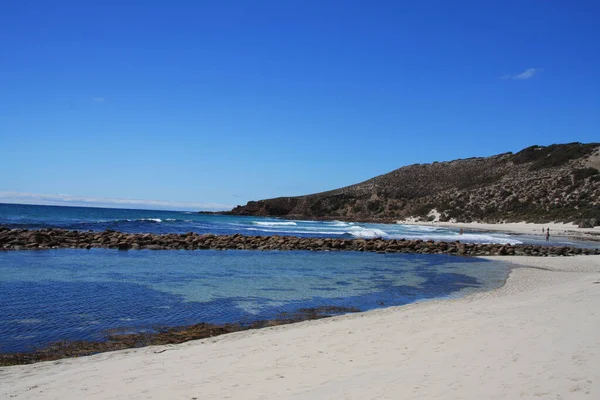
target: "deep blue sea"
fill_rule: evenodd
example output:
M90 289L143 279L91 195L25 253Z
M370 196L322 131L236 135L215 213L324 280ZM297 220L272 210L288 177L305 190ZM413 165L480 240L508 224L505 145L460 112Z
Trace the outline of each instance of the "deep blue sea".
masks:
M152 251L146 250L122 252L106 249L79 250L71 249L30 251L0 251L0 352L28 351L59 340L103 340L108 329L123 332L151 331L156 328L200 323L249 322L277 317L281 312L293 312L301 308L324 306L356 307L361 310L405 304L426 299L460 295L498 287L504 282L509 270L508 264L440 255L383 254L350 252L256 251ZM360 238L372 237L447 240L458 240L458 231L444 228L343 222L294 221L266 218L207 215L189 212L133 210L0 204L0 226L35 229L52 227L98 231L110 229L126 232L181 233L192 231L199 233L261 235L283 235ZM460 241L516 243L531 239L494 233L473 232L460 236Z
M524 242L546 244L542 237L517 236L494 232L467 232L459 237L458 229L437 227L391 224L375 224L332 221L307 221L254 217L199 214L195 212L177 211L162 211L53 206L0 204L0 226L35 229L56 227L65 229L101 231L108 229L131 233L184 233L192 231L198 233L258 235L283 235L311 237L373 238L373 237L455 241L479 243L520 243ZM577 245L577 242L562 238L552 237L552 245Z

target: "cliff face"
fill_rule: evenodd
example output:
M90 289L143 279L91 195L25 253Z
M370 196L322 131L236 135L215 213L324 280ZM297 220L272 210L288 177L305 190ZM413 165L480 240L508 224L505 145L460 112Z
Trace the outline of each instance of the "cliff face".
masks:
M390 221L410 217L426 218L433 208L441 213L440 220L496 222L509 221L545 222L550 221L600 223L600 143L583 144L579 143L570 143L547 146L531 146L515 154L507 153L485 158L474 158L428 164L418 164L407 166L354 185L326 192L296 197L285 197L249 202L244 206L238 206L228 213L238 215L254 215L304 219L332 219L366 221Z

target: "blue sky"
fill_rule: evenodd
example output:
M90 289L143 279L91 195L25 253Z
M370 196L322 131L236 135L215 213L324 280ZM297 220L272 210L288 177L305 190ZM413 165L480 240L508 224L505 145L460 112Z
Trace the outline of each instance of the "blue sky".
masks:
M312 193L352 184L409 164L497 154L539 144L600 141L600 3L593 1L198 1L13 1L3 2L0 17L0 201L52 198L75 203L86 197L118 205L122 199L153 200L174 208L224 208L256 199Z

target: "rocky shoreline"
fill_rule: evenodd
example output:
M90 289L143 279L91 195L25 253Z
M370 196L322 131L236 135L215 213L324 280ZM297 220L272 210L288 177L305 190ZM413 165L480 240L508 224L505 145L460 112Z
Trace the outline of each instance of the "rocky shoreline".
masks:
M107 230L102 232L53 229L30 230L26 229L10 229L0 226L0 250L38 250L64 248L76 248L80 249L103 248L123 250L200 250L204 249L223 250L298 250L321 251L361 251L385 253L442 254L466 256L501 255L555 256L586 255L600 255L600 249L581 248L564 246L546 246L526 244L511 245L505 244L481 244L454 242L375 238L371 239L311 238L288 236L245 236L240 234L228 235L199 234L191 232L183 234L133 234Z

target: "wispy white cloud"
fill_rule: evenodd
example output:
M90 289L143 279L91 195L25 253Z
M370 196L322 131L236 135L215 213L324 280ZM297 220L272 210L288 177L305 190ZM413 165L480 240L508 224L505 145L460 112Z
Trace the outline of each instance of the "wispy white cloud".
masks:
M167 210L204 211L219 211L232 209L233 205L215 203L193 202L162 201L154 200L120 199L116 198L99 198L61 194L43 194L9 191L0 191L0 203L11 203L26 204L49 205L80 206L115 208L162 209Z
M93 100L98 103L103 103L105 100L105 98L103 97L94 97Z
M528 79L532 78L535 74L541 71L541 69L539 68L529 68L522 72L517 74L509 75L511 74L506 74L501 77L501 79L506 79L521 80Z
M537 71L538 70L534 68L530 68L519 74L515 75L513 79L529 79L535 75Z

